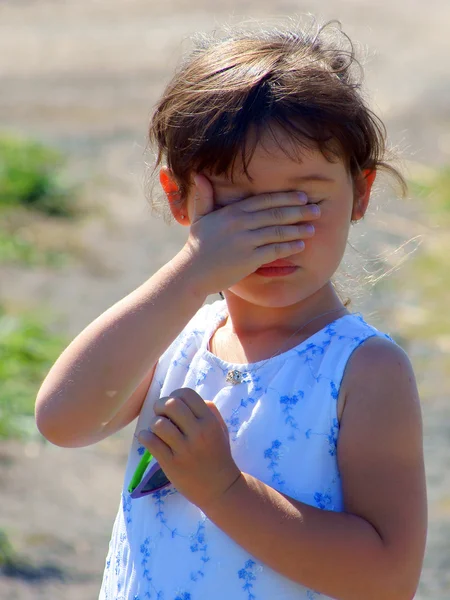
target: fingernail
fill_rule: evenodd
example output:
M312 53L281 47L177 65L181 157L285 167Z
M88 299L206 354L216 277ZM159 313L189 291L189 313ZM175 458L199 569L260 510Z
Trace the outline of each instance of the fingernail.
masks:
M320 214L321 210L320 212L320 207L316 205L311 205L311 211L315 214Z
M302 204L306 204L307 202L307 195L303 192L299 192L298 191L297 196Z
M145 442L149 440L150 436L150 434L147 430L143 430L139 432L137 436L138 441L144 445L145 445Z

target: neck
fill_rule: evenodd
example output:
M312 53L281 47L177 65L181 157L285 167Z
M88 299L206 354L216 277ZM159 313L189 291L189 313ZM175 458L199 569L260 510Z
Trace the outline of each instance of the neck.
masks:
M311 324L311 328L320 329L328 323L348 313L335 291L332 285L329 281L325 286L309 297L293 305L282 307L268 307L257 305L240 297L228 290L224 291L229 317L223 326L241 338L249 336L254 338L259 335L270 334L278 334L287 335L292 334L308 321L317 317ZM320 319L320 315L329 311L336 311L326 315Z

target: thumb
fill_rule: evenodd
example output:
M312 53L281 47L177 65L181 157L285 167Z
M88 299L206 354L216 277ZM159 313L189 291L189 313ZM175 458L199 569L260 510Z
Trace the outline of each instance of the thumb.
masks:
M218 419L226 436L227 436L228 438L229 434L228 428L219 410L216 405L212 401L206 400L205 402L211 411Z
M214 191L211 183L205 175L198 174L193 177L195 188L196 186L194 201L194 214L192 224L204 216L212 212L214 207Z

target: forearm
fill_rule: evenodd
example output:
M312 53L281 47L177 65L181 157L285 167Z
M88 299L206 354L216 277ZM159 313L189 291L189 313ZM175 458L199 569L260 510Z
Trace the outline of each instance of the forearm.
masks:
M207 516L221 529L241 546L268 566L290 579L339 600L405 600L413 596L402 590L396 576L399 569L376 530L366 521L354 515L321 510L286 497L257 479L245 473L213 507L201 507Z
M208 294L201 292L188 263L189 259L180 253L141 286L111 307L84 329L64 351L50 370L39 391L36 402L36 416L38 427L45 436L55 444L87 439L95 432L100 430L119 410L157 361L161 355L202 305Z

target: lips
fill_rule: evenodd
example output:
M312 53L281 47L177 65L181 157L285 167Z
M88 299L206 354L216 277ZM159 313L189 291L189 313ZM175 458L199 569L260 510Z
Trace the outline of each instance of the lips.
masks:
M283 259L278 259L274 261L273 262L261 265L260 269L261 268L274 267L291 267L296 266L295 264L290 261Z

